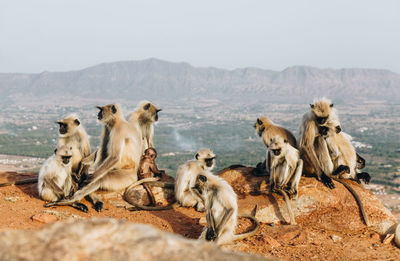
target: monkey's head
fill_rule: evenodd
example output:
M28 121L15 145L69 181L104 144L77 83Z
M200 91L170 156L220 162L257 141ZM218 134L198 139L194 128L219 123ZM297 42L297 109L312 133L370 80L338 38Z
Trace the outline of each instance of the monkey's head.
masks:
M268 117L261 117L263 118L258 118L253 126L255 128L256 132L257 135L261 137L265 129L269 127L272 123L269 119Z
M77 129L80 125L80 121L77 116L78 115L72 114L65 117L60 121L55 122L58 124L59 124L59 132L60 136L64 137L69 136L74 134Z
M116 120L114 119L118 119L121 118L122 113L121 110L118 105L114 104L107 104L109 105L101 106L97 106L97 107L99 110L97 117L99 121L100 121L107 124L112 122Z
M156 106L151 103L147 101L143 101L139 103L137 111L138 109L139 113L139 119L140 121L145 123L149 122L152 123L158 121L158 112L162 111L163 110L156 107Z
M322 98L322 99L315 101L314 104L310 104L311 109L312 113L314 116L317 124L319 125L323 125L328 119L331 113L333 107L333 103L329 100L325 98Z
M215 164L215 160L216 156L211 149L200 149L196 154L195 156L196 160L197 160L203 163L203 165L207 170L211 170L214 168Z
M204 194L203 193L207 188L207 183L208 179L206 174L203 172L196 177L195 185L191 188L197 190L200 194Z
M157 151L153 148L149 147L151 148L147 148L144 152L145 157L147 157L151 159L151 160L155 160L157 156Z
M278 135L270 139L270 145L269 149L274 157L277 157L284 154L286 147L288 144L288 140L285 139Z
M71 147L64 145L57 148L56 148L54 152L57 158L63 165L67 165L71 163L72 151L72 147Z

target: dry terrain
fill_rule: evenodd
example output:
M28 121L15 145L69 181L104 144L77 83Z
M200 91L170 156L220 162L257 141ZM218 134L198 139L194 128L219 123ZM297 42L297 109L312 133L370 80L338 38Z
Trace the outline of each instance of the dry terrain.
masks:
M260 231L257 235L226 247L234 251L240 251L276 257L289 260L400 260L400 250L393 243L383 244L383 237L363 225L356 206L354 203L354 211L339 206L329 209L321 207L307 215L296 217L297 225L288 225L283 222L272 224L262 223ZM179 234L185 237L194 239L198 237L203 227L198 221L205 215L197 212L193 209L179 208L174 210L149 212L143 211L130 212L125 209L121 197L115 194L103 194L105 201L105 208L100 214L90 208L89 213L85 214L69 207L55 207L48 209L43 207L44 202L38 198L36 184L27 185L0 187L0 230L13 229L36 229L42 227L45 223L72 218L109 217L128 220L135 223L149 224L159 229ZM264 195L248 196L239 198L239 204L242 208L256 204L268 204L282 199L268 197ZM0 182L26 178L37 174L20 174L9 172L0 174ZM245 219L240 219L237 233L243 232L251 228L251 222ZM320 185L313 178L303 178L301 186L306 187L319 187ZM372 214L372 220L379 218L378 214ZM346 190L338 190L334 193L341 193ZM352 200L349 196L345 201Z

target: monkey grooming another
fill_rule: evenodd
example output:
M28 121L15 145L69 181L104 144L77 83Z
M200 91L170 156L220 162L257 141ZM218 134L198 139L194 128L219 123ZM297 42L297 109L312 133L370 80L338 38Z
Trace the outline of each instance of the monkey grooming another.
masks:
M56 122L59 126L59 135L58 146L62 146L65 145L71 147L73 151L72 155L72 177L74 182L78 184L78 188L81 188L88 174L89 166L81 164L82 159L88 157L90 154L90 146L89 137L86 132L76 114L71 114Z
M96 107L99 109L98 120L104 123L104 129L102 134L100 148L96 153L91 154L88 158L84 159L85 164L94 160L95 164L95 171L93 172L91 182L76 192L71 199L66 199L56 202L47 204L46 206L59 205L70 205L88 195L93 203L96 211L102 211L103 204L95 193L99 189L103 189L109 191L116 191L124 189L131 185L133 182L137 181L137 176L141 154L142 142L142 138L139 126L137 122L128 123L123 116L121 109L116 104L111 104L100 107Z
M39 172L38 181L38 191L41 198L46 201L54 202L69 197L73 190L73 186L72 182L71 173L72 163L71 158L73 158L73 148L64 145L59 147L55 150L55 154L48 158L43 164ZM85 205L78 203L74 203L72 206L82 211L87 212L87 208Z
M311 110L303 116L303 118L299 133L299 150L304 163L303 170L307 174L316 176L318 180L321 180L325 186L332 189L335 187L334 184L329 176L333 170L333 164L331 159L329 153L325 139L319 135L318 125L322 125L323 124L336 114L336 112L331 101L325 98L315 101L314 104L310 104Z
M303 162L300 158L299 151L288 143L288 141L280 136L275 136L270 142L269 152L271 156L271 163L270 180L271 192L278 192L282 194L285 200L287 206L291 224L296 224L293 212L290 203L291 203L288 196L297 198L298 188L302 173L303 166Z
M153 148L147 148L144 152L144 154L141 159L140 161L138 175L138 179L140 180L146 178L160 177L166 172L158 169L156 165L155 160L157 156L157 151ZM149 197L151 204L151 205L155 206L156 205L156 201L151 189L148 183L144 183L142 184L146 191Z
M202 200L206 210L206 216L207 224L199 238L208 241L215 241L219 245L227 244L233 241L246 238L256 234L259 228L259 224L253 212L253 215L238 215L237 197L231 186L223 179L215 175L208 171L203 171L196 177L194 185L192 189L198 196ZM249 218L255 223L255 228L250 232L238 235L234 234L237 222L237 217L244 217Z
M138 104L137 109L128 116L128 122L138 122L141 130L142 136L142 154L144 150L150 147L155 148L154 141L154 128L153 124L158 121L158 112L163 110L159 109L151 103L147 101L143 101Z
M285 139L288 140L290 145L296 148L296 140L293 134L288 130L279 125L274 124L268 117L257 118L254 127L258 136L262 137L264 143L268 150L270 144L270 140L277 135L279 135ZM266 160L262 163L258 163L256 168L254 169L253 174L256 176L267 176L270 170L271 162L267 150L266 156Z

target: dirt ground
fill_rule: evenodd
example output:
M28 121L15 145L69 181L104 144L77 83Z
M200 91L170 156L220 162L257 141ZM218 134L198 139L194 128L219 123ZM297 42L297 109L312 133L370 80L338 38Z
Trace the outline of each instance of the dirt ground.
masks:
M246 252L275 257L286 260L400 260L400 250L392 243L386 244L382 243L383 238L367 228L360 230L353 230L346 226L346 213L338 212L331 214L324 210L316 210L309 215L296 218L298 225L275 224L275 225L262 223L259 232L254 236L225 247L230 250ZM188 238L195 239L200 235L203 225L199 224L199 219L205 215L190 208L180 208L173 210L148 212L144 211L131 212L122 207L126 204L118 197L111 197L104 193L105 201L104 209L100 214L90 207L89 213L83 213L70 207L59 206L50 208L43 208L44 202L39 199L35 184L15 186L0 187L0 231L8 229L36 229L42 227L47 221L38 222L36 217L42 215L51 217L55 220L63 220L69 218L108 217L128 220L135 223L149 224L161 230L176 233ZM36 174L17 174L12 172L0 173L0 182L31 177ZM245 219L239 219L237 233L244 232L252 228L251 221ZM252 204L262 199L263 196L250 196L239 200L239 205L246 204ZM345 223L339 228L324 225L323 221L330 219L334 218ZM81 201L89 206L89 202Z

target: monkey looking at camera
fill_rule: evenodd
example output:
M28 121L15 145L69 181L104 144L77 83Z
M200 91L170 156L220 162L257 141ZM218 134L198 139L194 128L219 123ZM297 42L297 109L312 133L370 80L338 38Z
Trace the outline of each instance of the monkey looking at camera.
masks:
M208 171L203 171L196 176L192 189L198 196L202 200L206 210L206 216L207 224L199 238L208 241L215 241L219 245L227 244L233 241L246 238L256 234L259 228L259 224L255 217L255 213L252 215L238 215L237 197L231 186L223 179L215 175ZM254 229L250 232L238 235L234 234L237 222L237 217L243 217L250 218L256 225Z
M69 197L73 191L73 185L71 175L72 162L71 160L73 157L73 148L64 145L59 147L55 150L55 154L48 158L43 164L39 172L38 181L38 191L41 198L46 201L54 202ZM76 203L71 206L83 211L85 210L80 203Z
M303 169L306 174L313 175L323 182L323 184L332 189L335 187L334 184L329 176L333 170L333 164L331 159L329 153L325 139L319 135L318 125L324 124L332 117L336 114L336 112L331 101L325 98L316 101L312 104L310 104L310 111L303 116L303 118L299 133L299 142L298 146L304 163Z
M143 147L142 151L150 147L154 148L154 128L153 124L158 121L158 114L161 110L151 103L147 101L143 101L138 104L137 109L128 116L128 122L138 122L141 130L142 136L142 143Z
M290 205L290 201L287 195L291 197L297 197L298 189L303 167L303 162L300 158L299 151L290 145L287 140L279 136L276 136L271 139L269 150L271 161L270 180L271 192L278 192L283 195L287 206L291 224L295 224L293 212Z
M140 180L146 178L160 177L166 172L158 169L156 165L155 160L157 156L157 151L153 148L147 148L144 152L144 154L141 159L140 161L138 175L138 179ZM146 183L142 183L143 186L147 192L148 195L151 203L154 207L156 204L155 198L154 196L149 185Z
M88 170L89 166L81 164L82 159L88 157L90 154L90 146L89 137L76 114L71 114L56 122L59 126L59 133L58 146L62 146L65 145L71 147L73 151L72 155L72 177L74 182L80 187L82 186L88 174Z
M270 144L270 140L277 135L281 136L288 141L290 145L297 149L296 140L293 134L288 130L274 123L267 117L263 117L259 119L258 117L254 127L258 136L262 137L264 143L267 148L268 149ZM270 170L271 161L268 155L268 150L266 155L266 160L262 163L257 164L257 166L252 173L257 176L265 176Z
M104 123L104 129L102 134L100 147L98 151L83 161L88 162L95 162L95 170L92 176L90 183L75 193L71 199L66 199L56 202L47 204L46 206L59 205L70 205L75 202L80 200L84 197L89 195L96 211L101 211L103 207L103 203L95 193L99 189L103 189L109 191L118 191L126 188L137 180L137 176L141 154L142 142L142 138L138 123L135 122L129 123L124 118L120 107L115 104L111 104L100 107L96 107L99 109L98 120Z

